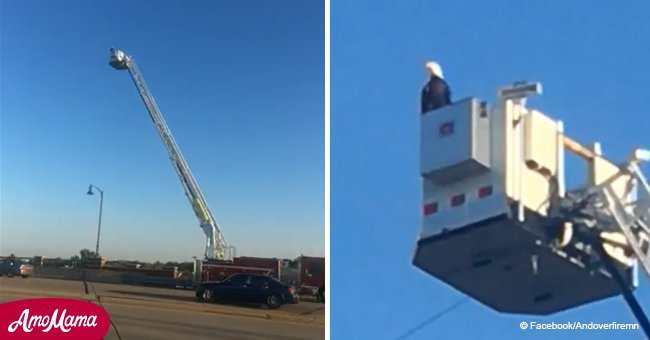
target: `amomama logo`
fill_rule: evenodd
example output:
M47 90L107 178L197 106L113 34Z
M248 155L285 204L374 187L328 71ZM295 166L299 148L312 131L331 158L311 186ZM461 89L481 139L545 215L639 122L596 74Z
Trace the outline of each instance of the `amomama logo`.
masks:
M0 339L102 339L108 332L110 325L110 319L108 313L101 307L88 301L59 298L39 298L14 301L0 304Z

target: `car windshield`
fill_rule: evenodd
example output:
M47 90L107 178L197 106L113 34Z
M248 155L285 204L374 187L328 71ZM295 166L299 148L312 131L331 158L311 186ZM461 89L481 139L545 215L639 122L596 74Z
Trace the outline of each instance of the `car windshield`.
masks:
M284 283L275 278L270 276L266 276L267 282L271 282L279 284L284 285Z

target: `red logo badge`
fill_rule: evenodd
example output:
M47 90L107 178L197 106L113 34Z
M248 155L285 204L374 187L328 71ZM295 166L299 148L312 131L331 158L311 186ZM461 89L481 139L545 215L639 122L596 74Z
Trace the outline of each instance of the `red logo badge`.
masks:
M447 136L453 134L454 127L454 123L452 122L446 122L442 124L441 124L439 128L439 134L444 137L445 136Z
M0 339L83 339L94 340L102 339L108 332L110 325L110 317L104 308L87 301L61 298L38 298L34 299L19 300L0 304Z

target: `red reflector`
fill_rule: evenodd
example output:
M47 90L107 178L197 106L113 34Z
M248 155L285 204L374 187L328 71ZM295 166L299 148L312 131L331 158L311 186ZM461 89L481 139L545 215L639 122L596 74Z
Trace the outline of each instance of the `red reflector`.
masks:
M453 196L451 200L451 205L452 207L460 205L464 203L465 201L465 194L458 194L460 195Z
M489 196L492 194L493 190L492 186L487 186L479 189L478 193L478 197L481 198L488 196Z
M436 213L438 210L438 204L435 202L431 203L429 203L424 206L423 212L425 216L428 215L430 215Z

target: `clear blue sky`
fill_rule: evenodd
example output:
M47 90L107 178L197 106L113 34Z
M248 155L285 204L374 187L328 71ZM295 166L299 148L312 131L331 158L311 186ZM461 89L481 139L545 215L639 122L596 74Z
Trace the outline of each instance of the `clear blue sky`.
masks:
M70 257L84 247L94 250L99 198L84 195L90 182L106 190L100 253L110 258L184 260L203 255L205 240L151 120L127 72L108 67L108 48L118 47L133 55L228 240L238 248L238 255L293 257L302 254L324 256L324 7L321 1L286 1L275 3L260 1L152 1L118 2L69 0L59 1L2 1L1 147L2 155L2 237L0 253Z
M456 99L472 95L493 101L498 87L522 79L542 81L545 91L543 96L529 101L530 105L564 121L567 133L582 142L601 141L606 155L620 161L636 146L650 147L650 100L648 83L650 52L650 1L409 1L354 1L332 1L331 33L331 198L332 337L347 339L393 339L462 298L462 294L413 267L411 261L420 222L420 181L418 177L419 91L427 78L422 65L428 58L441 62ZM642 339L640 331L521 331L519 321L633 322L633 318L622 298L616 298L544 318L502 315L473 301L468 302L408 339L613 339ZM650 282L644 280L636 295L650 311ZM571 162L568 182L581 183L582 169Z

